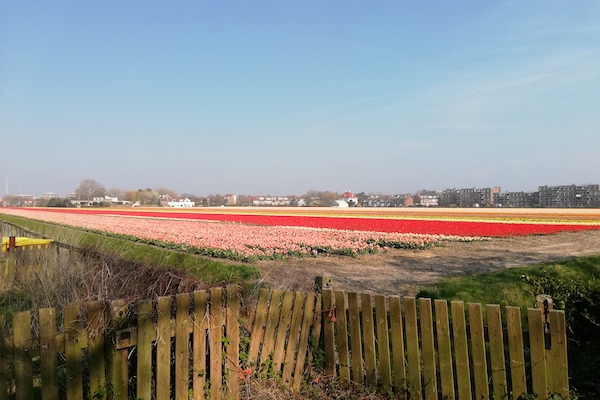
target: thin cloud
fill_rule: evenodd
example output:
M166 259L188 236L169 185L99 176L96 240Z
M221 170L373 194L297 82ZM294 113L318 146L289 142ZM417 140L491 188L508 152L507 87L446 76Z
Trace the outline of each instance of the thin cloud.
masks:
M322 112L345 107L352 105L359 104L379 99L387 97L389 97L389 95L385 95L387 96L378 96L359 100L335 105L306 112L294 115L297 116L303 116Z

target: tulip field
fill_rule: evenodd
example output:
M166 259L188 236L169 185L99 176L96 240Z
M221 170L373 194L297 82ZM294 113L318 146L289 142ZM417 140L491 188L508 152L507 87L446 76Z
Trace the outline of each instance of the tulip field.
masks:
M431 212L373 210L291 209L239 208L178 210L168 209L124 209L104 208L82 209L44 208L0 208L0 213L68 226L190 253L243 261L314 256L321 254L348 255L377 253L392 248L425 249L452 241L474 241L488 238L537 234L551 234L563 231L600 229L600 215L599 211L584 213L539 213L535 214L501 213L448 212L442 210Z

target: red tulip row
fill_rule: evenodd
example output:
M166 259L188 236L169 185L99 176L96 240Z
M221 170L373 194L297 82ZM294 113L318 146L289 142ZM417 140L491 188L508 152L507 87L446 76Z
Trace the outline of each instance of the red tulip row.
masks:
M533 223L494 221L467 221L428 219L402 219L358 217L299 216L295 215L252 214L250 209L248 214L178 212L174 211L94 209L53 209L52 211L73 213L122 215L146 217L202 220L234 222L248 224L279 226L291 226L345 230L444 235L491 237L503 237L536 234L553 234L558 232L567 231L595 230L600 229L600 224L588 224L539 222Z

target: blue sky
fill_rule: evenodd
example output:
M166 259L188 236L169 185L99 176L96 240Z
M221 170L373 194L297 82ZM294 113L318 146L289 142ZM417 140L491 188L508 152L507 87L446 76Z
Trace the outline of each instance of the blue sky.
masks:
M600 183L600 2L596 1L301 1L7 1L0 2L0 163L3 185L8 178L9 193L71 192L85 179L95 179L108 188L130 189L163 187L194 194L302 194L309 190L399 193L428 189L501 186L503 190L536 190L542 184Z

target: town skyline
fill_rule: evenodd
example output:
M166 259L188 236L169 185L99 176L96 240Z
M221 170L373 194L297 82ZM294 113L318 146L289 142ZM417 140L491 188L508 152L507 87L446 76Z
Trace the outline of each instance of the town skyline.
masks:
M596 182L599 173L600 123L600 1L557 2L500 0L495 2L382 2L375 5L361 1L249 2L84 2L69 0L55 3L26 0L0 2L0 144L0 176L8 178L10 193L68 192L87 176L116 188L154 188L168 186L178 191L207 195L211 193L302 193L312 189L413 192L425 188L498 186L516 191L531 190L539 184Z

